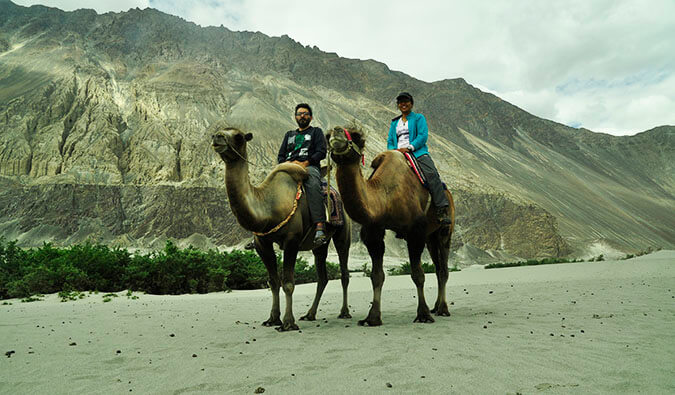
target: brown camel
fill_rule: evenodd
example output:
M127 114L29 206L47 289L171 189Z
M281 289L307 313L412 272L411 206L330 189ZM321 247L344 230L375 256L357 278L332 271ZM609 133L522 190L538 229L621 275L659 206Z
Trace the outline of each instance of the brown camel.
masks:
M263 326L278 326L278 331L298 330L292 310L292 296L294 289L294 269L298 251L312 250L315 258L314 262L318 276L316 294L312 305L306 314L300 320L315 320L318 304L327 283L326 259L328 248L328 242L316 248L312 245L314 228L310 221L308 205L304 193L297 199L299 185L307 176L307 171L301 166L290 163L279 164L258 187L250 185L246 147L252 136L251 132L246 134L236 129L227 127L220 123L212 127L212 145L226 165L225 180L230 206L239 224L245 229L255 233L255 249L265 265L269 275L269 283L273 296L272 308L269 319L263 322ZM348 257L351 240L351 221L345 216L344 226L326 225L326 235L332 239L339 257L343 295L343 304L339 318L351 318L347 301L347 289L349 281ZM278 244L283 251L283 267L281 281L277 270L277 262L274 250L274 243ZM280 320L280 310L279 293L280 283L286 296L286 303L283 321Z
M366 181L362 174L360 164L366 136L356 127L345 128L335 127L327 136L332 152L331 156L337 165L336 176L338 187L342 194L345 210L354 221L362 225L360 236L367 248L372 261L371 280L374 294L371 308L367 317L359 321L359 325L381 326L381 293L384 280L383 262L385 229L393 230L397 236L406 240L412 272L411 276L417 288L418 300L417 316L413 322L434 322L431 313L441 316L449 316L445 290L448 277L448 258L452 232L454 227L454 203L450 191L445 191L450 202L449 213L452 220L452 225L441 226L430 203L430 195L409 168L403 154L395 150L379 153L372 162L373 174ZM423 288L425 277L420 262L425 243L435 265L439 295L431 312L426 303Z

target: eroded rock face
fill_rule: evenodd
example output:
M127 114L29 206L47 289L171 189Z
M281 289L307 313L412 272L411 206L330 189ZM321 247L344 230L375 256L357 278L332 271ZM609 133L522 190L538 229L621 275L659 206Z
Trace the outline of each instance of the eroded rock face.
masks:
M455 202L458 214L456 220L462 230L461 236L463 241L486 250L503 250L524 258L534 258L554 256L564 256L572 252L570 245L560 235L557 228L557 220L552 215L541 208L531 204L527 205L517 203L502 194L479 194L461 190L455 192ZM461 247L455 244L455 248Z
M414 93L416 110L426 115L430 125L430 150L438 169L456 196L458 230L452 242L525 257L561 256L602 238L628 250L650 246L675 247L675 217L662 214L675 212L675 127L666 126L631 137L614 137L578 130L537 118L458 79L428 84L390 70L380 62L346 59L303 46L286 37L271 38L259 33L240 33L221 28L203 28L154 10L131 10L125 13L98 15L91 11L64 12L39 6L27 8L0 2L0 177L4 236L35 241L41 233L62 244L90 237L140 244L162 237L186 238L198 233L218 244L233 244L249 236L234 224L223 187L224 165L209 145L208 126L220 119L255 135L248 148L252 182L259 183L275 164L282 133L295 127L292 115L295 104L308 101L314 107L314 125L327 129L356 120L367 131L366 162L385 149L389 120L397 115L392 98L402 89Z
M25 187L4 184L0 195L0 232L27 246L40 246L44 240L62 244L80 243L88 240L134 247L149 247L159 238L188 239L197 235L206 235L214 245L232 245L249 236L235 221L227 206L227 197L224 189L213 188L160 186L58 184L36 185Z

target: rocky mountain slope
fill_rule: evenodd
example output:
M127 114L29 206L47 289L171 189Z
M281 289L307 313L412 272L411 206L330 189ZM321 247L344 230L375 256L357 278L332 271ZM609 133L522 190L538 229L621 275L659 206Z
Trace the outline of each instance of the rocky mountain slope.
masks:
M219 118L255 134L249 150L253 180L261 180L273 166L281 134L294 127L292 113L295 103L310 102L315 110L315 125L327 128L356 120L369 133L366 160L384 149L389 119L396 115L394 96L403 89L414 94L416 109L426 115L431 127L430 148L444 180L456 196L458 229L452 247L461 251L486 250L490 256L538 257L588 254L598 248L629 251L655 246L675 248L675 126L664 126L630 137L616 137L568 127L536 117L459 79L427 83L389 69L382 62L347 59L299 44L288 37L272 38L259 33L234 32L222 27L202 27L151 9L99 15L90 10L67 12L40 6L22 7L0 0L0 235L30 245L50 240L61 244L89 239L145 248L169 236L202 245L234 245L248 237L232 218L222 182L224 166L210 148L207 127Z

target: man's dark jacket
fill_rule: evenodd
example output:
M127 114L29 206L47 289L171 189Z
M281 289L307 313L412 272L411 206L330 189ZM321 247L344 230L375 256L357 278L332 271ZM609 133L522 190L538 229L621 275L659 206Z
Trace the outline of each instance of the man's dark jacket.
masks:
M309 164L320 168L320 161L326 157L327 151L325 137L321 128L315 127L309 127L303 131L295 130L288 131L285 135L278 153L278 163L295 160L300 161L304 161L309 160ZM303 138L299 145L296 138L298 135L302 135Z

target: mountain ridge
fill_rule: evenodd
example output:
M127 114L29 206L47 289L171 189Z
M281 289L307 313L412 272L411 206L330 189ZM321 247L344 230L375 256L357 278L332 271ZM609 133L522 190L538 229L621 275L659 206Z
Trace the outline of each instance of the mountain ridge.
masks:
M674 126L659 126L633 136L611 136L573 128L540 118L471 85L462 78L423 82L374 60L346 59L296 42L287 36L271 38L256 32L234 32L224 27L205 27L150 9L98 15L92 10L66 12L41 6L21 7L5 1L0 3L0 62L5 70L0 72L0 174L28 187L52 184L131 186L173 185L180 188L197 187L222 188L222 165L209 149L206 129L210 123L224 117L231 125L255 132L251 147L252 179L260 181L273 165L280 134L292 128L292 109L298 101L313 103L316 125L326 128L356 120L369 133L366 154L369 159L384 149L389 119L396 115L394 96L403 89L413 93L416 109L430 121L430 149L445 181L455 190L467 191L465 201L482 207L478 216L469 215L470 205L458 212L458 224L469 233L457 235L455 247L468 243L490 251L517 251L523 256L581 254L600 239L627 251L675 244L675 221L662 214L675 212ZM497 243L508 224L495 225L493 209L479 202L484 195L495 207L505 207L500 201L500 193L526 212L530 204L539 208L549 242L527 249L527 233L505 244ZM0 222L16 220L9 211L0 212ZM481 230L465 221L488 224ZM160 226L152 232L165 233Z

